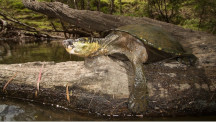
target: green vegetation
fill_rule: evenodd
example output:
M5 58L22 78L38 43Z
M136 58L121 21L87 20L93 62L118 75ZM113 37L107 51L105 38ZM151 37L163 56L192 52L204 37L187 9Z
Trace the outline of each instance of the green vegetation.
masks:
M0 0L0 12L6 15L10 18L12 18L36 28L36 29L40 31L41 30L53 30L53 27L52 27L50 22L47 16L43 15L44 14L37 13L26 8L24 6L22 3L22 0ZM56 27L57 28L61 28L60 24L57 23L60 23L56 20L52 22L55 23ZM17 25L15 26L20 27L20 25ZM0 16L0 18L4 18L2 17Z
M43 1L51 2L58 1L67 4L72 8L77 9L84 9L96 11L100 11L105 13L118 15L131 16L142 17L144 16L162 21L179 25L185 28L189 28L194 30L207 31L205 32L216 34L216 0L38 0ZM51 22L46 16L32 11L25 8L20 0L0 0L0 11L10 15L21 21L41 30L49 30L53 29ZM57 29L61 29L61 25L59 20L52 20Z

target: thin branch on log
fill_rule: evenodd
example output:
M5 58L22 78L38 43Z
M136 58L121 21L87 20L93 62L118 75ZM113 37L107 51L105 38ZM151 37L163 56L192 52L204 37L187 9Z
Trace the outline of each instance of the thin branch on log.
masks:
M53 22L51 22L51 24L54 30L57 31L58 31Z
M18 72L16 72L6 83L4 86L2 91L4 92L9 83L15 78Z
M69 87L67 82L66 89L66 97L69 104L70 102L69 90L68 87Z

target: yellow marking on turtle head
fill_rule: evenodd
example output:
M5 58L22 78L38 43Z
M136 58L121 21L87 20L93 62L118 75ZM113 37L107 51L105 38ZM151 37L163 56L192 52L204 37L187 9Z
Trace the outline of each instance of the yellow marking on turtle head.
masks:
M159 46L158 50L162 50L161 46L160 48Z
M73 45L73 49L70 45L65 49L71 54L72 54L82 57L86 57L90 56L97 51L98 51L98 49L102 46L100 45L96 42L91 43L87 42L83 42L77 41L79 42L74 42Z

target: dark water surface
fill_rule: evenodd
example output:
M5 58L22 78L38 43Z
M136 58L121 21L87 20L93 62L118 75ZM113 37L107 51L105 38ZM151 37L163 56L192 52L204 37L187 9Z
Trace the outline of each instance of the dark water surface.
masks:
M4 98L0 98L0 121L120 121L118 120L124 121L130 120L133 121L182 121L186 120L191 121L198 121L203 120L201 121L207 120L205 121L212 120L216 120L216 116L194 116L174 117L143 117L145 118L140 117L126 116L127 117L111 116L102 116L102 115L86 113L86 114L75 112L71 110L67 110L50 106L38 104L21 100Z
M25 121L34 120L41 121L39 120L47 121L51 121L56 120L60 121L85 120L104 120L145 120L149 121L154 120L167 120L165 121L174 120L191 120L195 121L204 120L216 120L216 115L206 116L201 115L197 116L172 117L146 117L144 118L128 116L123 117L115 116L104 116L96 114L90 114L86 113L86 114L75 112L71 110L67 110L50 106L35 103L21 100L4 98L0 98L0 121ZM53 41L51 42L28 43L26 44L14 44L10 43L0 42L0 64L6 64L21 63L37 61L52 61L56 62L73 61L80 61L84 59L75 56L69 55L66 51L61 44L61 41Z
M62 62L71 60L74 61L79 61L84 59L82 58L68 54L66 51L63 46L62 47L61 41L52 41L50 42L40 42L36 43L18 44L9 43L3 42L5 43L0 43L0 64L4 64L23 63L37 61L47 61Z

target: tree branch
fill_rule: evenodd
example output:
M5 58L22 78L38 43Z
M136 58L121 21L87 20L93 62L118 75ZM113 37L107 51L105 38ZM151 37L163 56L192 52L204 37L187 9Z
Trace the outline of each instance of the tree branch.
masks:
M69 23L74 24L75 24L79 27L83 28L88 31L97 30L95 31L100 31L108 29L115 28L119 26L125 25L118 16L114 16L102 13L102 12L91 11L85 10L77 10L70 8L66 5L59 2L41 2L30 0L23 0L23 4L28 8L35 11L45 14L52 17L57 17L62 20Z
M0 12L0 15L5 18L5 19L18 24L26 27L33 30L37 30L35 28L30 26L26 24L21 22L14 18L10 18L6 15L4 13Z

